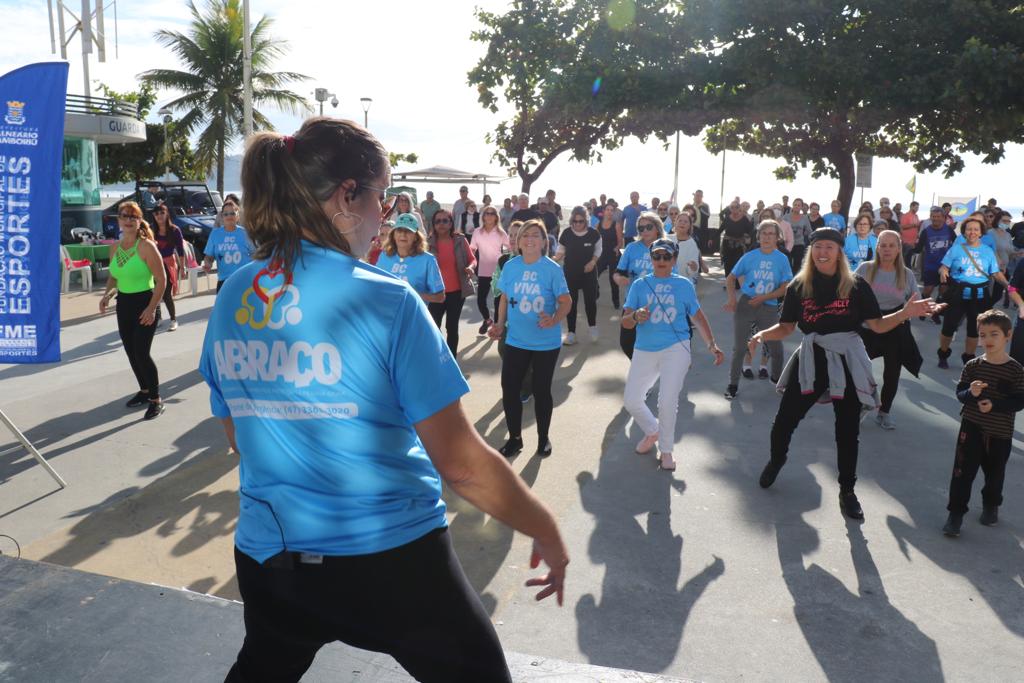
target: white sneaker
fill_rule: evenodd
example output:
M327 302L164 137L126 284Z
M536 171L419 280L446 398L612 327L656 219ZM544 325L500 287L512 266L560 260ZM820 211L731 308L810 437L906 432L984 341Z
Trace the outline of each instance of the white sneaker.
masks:
M563 345L568 346L574 345L577 343L577 339L575 333L567 333L563 341Z
M172 319L169 326L169 330L168 331L172 332L178 329L178 323L176 320Z
M600 339L599 330L596 326L594 327L590 327L589 329L590 337L590 342L595 343Z
M891 420L889 414L880 412L877 412L875 419L876 423L884 430L895 430L895 425Z

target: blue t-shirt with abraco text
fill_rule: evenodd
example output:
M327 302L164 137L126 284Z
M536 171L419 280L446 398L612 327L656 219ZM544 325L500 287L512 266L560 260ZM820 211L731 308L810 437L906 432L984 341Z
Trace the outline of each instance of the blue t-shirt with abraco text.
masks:
M239 550L260 563L283 550L335 556L372 554L404 545L447 523L439 476L414 427L468 393L468 386L422 299L409 285L347 255L305 242L290 275L260 260L246 265L223 285L210 317L199 368L210 388L211 409L215 417L232 419L240 455L240 511L234 541Z

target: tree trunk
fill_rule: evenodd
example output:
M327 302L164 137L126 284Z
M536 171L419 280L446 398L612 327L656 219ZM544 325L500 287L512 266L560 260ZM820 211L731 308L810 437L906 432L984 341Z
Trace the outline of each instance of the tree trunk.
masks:
M225 159L225 142L223 137L218 141L217 156L217 190L223 199L224 193L224 181Z
M523 193L529 194L532 184L535 179L531 174L523 172L518 172L521 179L521 188L520 192Z
M851 212L853 195L856 181L856 171L853 150L842 150L829 157L829 161L835 166L839 174L840 183L837 198L842 204L841 213L849 218Z

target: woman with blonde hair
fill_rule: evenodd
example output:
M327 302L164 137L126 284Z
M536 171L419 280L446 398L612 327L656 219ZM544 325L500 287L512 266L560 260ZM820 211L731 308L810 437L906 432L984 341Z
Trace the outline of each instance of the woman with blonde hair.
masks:
M916 315L930 315L936 308L932 300L918 300L916 293L899 311L883 317L874 293L868 283L851 273L842 252L844 241L840 233L830 228L820 228L810 235L810 248L801 269L787 288L778 325L753 335L749 345L752 355L762 341L782 341L798 327L805 335L799 347L786 364L778 384L782 397L771 431L771 456L759 479L761 488L770 488L786 461L793 432L815 402L831 402L834 410L841 510L852 519L863 519L863 511L855 493L860 413L877 407L876 389L870 361L858 331L863 324L881 335Z
M655 212L646 211L641 213L637 220L636 227L638 234L638 239L627 244L620 257L613 277L615 282L619 287L624 299L628 294L632 282L653 272L650 250L651 244L665 236L663 223ZM622 326L620 330L620 347L627 357L632 359L636 338L636 327L629 328Z
M148 405L144 419L151 420L163 413L164 407L159 394L159 380L157 367L151 355L151 347L159 316L159 307L166 285L165 266L148 225L143 219L142 209L136 202L122 202L118 208L118 220L121 233L120 241L110 246L110 269L105 291L100 301L99 310L103 315L115 291L117 295L116 315L119 335L139 387L139 392L126 403L127 408Z
M403 213L398 216L393 227L384 240L378 260L377 267L409 283L425 302L432 303L443 303L445 296L445 287L437 261L433 254L427 252L427 247L418 218L410 213Z
M912 270L906 267L902 251L902 239L900 233L885 229L879 236L874 258L861 264L854 273L869 284L877 299L882 315L896 313L918 291L916 278ZM917 378L923 361L911 331L909 321L904 321L887 333L879 334L866 327L861 328L860 333L869 357L873 359L880 357L884 358L883 381L880 397L881 402L875 420L882 429L891 430L895 428L889 416L896 395L902 366Z
M258 246L256 260L227 281L210 317L199 368L210 388L210 405L239 457L240 508L235 535L236 577L244 605L245 639L227 681L298 681L324 645L338 640L391 655L418 681L511 681L500 642L452 547L441 483L482 511L535 539L534 567L542 557L553 570L526 583L545 586L536 597L562 596L567 554L553 515L471 425L460 401L469 388L420 298L405 284L360 260L379 227L391 170L385 149L363 126L347 121L314 116L292 137L264 131L249 138L241 169L249 228Z
M571 308L571 298L562 269L551 259L543 255L542 246L547 240L546 230L541 219L530 219L523 224L517 236L516 245L520 255L509 260L502 269L499 285L502 295L496 320L487 333L492 339L499 340L508 327L501 379L503 404L509 439L498 451L507 458L513 457L523 450L522 427L522 387L527 371L532 369L532 382L538 438L535 456L546 457L552 453L549 431L553 411L552 382L562 341L559 327Z

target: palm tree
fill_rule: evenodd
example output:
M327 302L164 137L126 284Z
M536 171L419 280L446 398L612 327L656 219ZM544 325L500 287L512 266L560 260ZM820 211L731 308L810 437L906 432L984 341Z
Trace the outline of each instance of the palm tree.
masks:
M210 0L205 12L201 12L191 0L192 25L188 35L176 31L160 30L155 33L156 40L177 55L187 70L153 69L139 75L140 79L159 88L174 90L184 94L165 106L184 115L177 124L188 136L200 129L195 157L208 170L216 163L218 192L224 193L224 160L226 147L239 137L243 128L243 22L240 0ZM305 99L284 87L291 81L308 80L301 73L269 71L273 62L287 51L287 42L269 37L272 20L264 15L251 32L253 124L255 130L273 130L272 123L255 107L266 104L293 113L310 112L311 108Z

